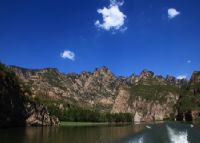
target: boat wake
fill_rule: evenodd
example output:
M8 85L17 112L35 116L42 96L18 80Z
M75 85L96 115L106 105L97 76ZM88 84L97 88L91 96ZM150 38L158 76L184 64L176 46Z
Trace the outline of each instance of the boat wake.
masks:
M152 129L147 129L140 133L136 135L120 141L119 143L199 143L200 137L200 132L198 132L194 129L189 127L189 126L178 124L165 124L163 125L156 125L151 128ZM191 136L192 134L192 138Z
M179 131L175 130L168 126L167 125L167 130L169 138L171 143L189 143L188 139L188 135L187 130L183 131Z
M142 135L142 137L132 140L131 140L126 143L144 143L144 137Z

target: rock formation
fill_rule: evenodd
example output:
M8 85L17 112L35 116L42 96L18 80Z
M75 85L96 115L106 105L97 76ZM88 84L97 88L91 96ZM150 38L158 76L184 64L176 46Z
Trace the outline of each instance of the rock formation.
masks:
M42 126L47 125L45 126L54 125L58 125L59 121L56 117L51 117L48 112L48 110L44 107L33 102L30 98L30 93L23 84L19 80L15 75L15 74L8 69L8 68L1 64L0 65L0 127L21 126Z
M15 73L26 85L30 86L33 94L33 98L43 96L47 97L53 101L62 100L67 104L85 108L88 109L97 109L102 112L119 113L131 113L133 116L133 121L138 122L142 122L155 121L162 120L170 118L174 118L177 112L175 107L180 97L180 85L184 82L181 82L174 77L169 75L165 78L161 76L154 75L154 73L150 71L146 70L142 71L140 75L133 75L127 78L123 77L116 77L107 67L98 68L93 72L87 72L85 71L80 74L65 74L61 73L56 69L50 68L33 70L12 66L10 67Z

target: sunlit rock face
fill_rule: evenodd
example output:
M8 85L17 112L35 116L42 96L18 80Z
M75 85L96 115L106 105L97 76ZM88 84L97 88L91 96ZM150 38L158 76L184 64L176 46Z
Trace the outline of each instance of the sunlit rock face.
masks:
M10 67L16 74L20 79L30 86L34 97L38 97L43 96L47 97L53 101L62 100L67 104L81 107L85 109L89 109L98 110L102 112L119 113L131 113L133 116L133 121L140 122L145 122L162 120L170 118L174 118L176 111L174 107L177 103L179 98L179 92L182 82L179 82L175 77L171 76L164 77L155 75L152 71L145 70L139 75L134 74L129 77L118 77L113 74L107 67L96 68L93 72L89 72L85 71L79 74L72 73L68 74L60 73L58 70L50 68L33 70L28 69L24 69L17 67Z
M112 109L112 111L110 112L115 113L125 113L130 112L130 107L128 103L129 97L130 99L130 95L129 93L126 89L120 88L118 91L117 98L116 96Z

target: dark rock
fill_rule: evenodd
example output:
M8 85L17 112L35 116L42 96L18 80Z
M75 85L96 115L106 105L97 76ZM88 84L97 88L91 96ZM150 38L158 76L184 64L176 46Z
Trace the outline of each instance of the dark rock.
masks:
M176 78L173 76L167 75L166 78L166 80L169 84L174 85L176 84Z
M8 69L8 68L1 64L0 65L0 127L5 127L22 126L33 125L37 126L50 125L58 125L59 123L58 119L54 117L49 116L47 109L40 105L38 105L29 99L31 97L28 97L30 93L23 84L19 80L15 75L15 74ZM26 78L28 77L26 76L22 76ZM18 74L21 75L23 74Z

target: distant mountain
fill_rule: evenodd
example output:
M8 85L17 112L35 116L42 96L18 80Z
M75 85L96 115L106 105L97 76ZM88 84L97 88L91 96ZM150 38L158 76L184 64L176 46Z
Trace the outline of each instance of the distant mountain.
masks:
M31 93L31 97L45 106L50 110L50 114L56 115L64 114L66 117L68 112L64 113L72 108L96 111L103 113L127 113L131 114L134 122L141 122L160 121L167 119L192 120L200 117L200 85L200 72L194 72L190 81L177 79L174 77L169 75L166 77L156 75L151 71L146 70L142 71L140 75L132 75L129 77L117 77L106 67L98 68L93 71L95 72L89 72L85 71L80 74L74 74L76 73L68 74L60 73L57 69L53 68L38 69L34 70L13 66L8 66L26 86L30 87Z

